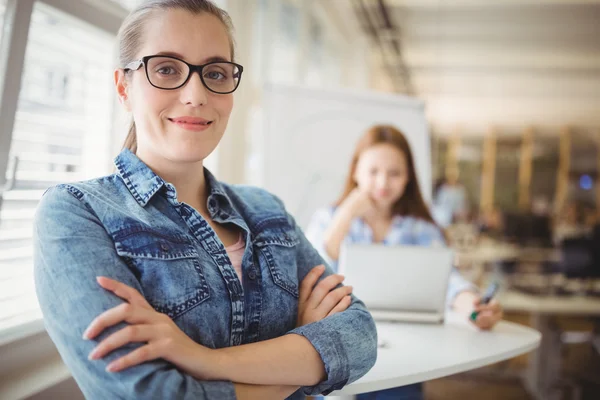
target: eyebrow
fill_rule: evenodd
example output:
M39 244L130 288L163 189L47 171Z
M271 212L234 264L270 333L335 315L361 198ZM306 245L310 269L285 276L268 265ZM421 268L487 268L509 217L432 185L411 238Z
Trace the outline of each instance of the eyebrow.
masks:
M162 51L164 52L159 52L154 55L161 55L175 57L180 59L185 60L184 56L178 53L169 51ZM230 62L230 60L220 56L214 56L209 58L205 60L204 59L204 63L215 62Z

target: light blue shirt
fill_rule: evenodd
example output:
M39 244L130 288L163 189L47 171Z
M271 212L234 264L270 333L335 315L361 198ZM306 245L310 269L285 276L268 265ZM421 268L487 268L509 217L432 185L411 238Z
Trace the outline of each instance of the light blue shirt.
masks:
M445 246L444 236L439 228L434 224L418 218L395 216L393 220L389 231L382 244L389 245ZM332 206L318 210L314 215L306 231L306 236L313 245L336 272L338 268L338 262L332 259L327 253L324 246L324 233L332 222L335 210ZM373 232L369 225L360 218L355 218L351 223L350 229L343 243L354 243L367 244L374 243ZM459 272L453 268L450 276L446 300L449 306L457 294L466 290L477 291L476 287L461 276Z

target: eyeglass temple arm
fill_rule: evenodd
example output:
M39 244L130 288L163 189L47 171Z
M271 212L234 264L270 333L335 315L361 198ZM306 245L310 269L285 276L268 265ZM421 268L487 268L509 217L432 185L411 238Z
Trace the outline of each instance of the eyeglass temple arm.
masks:
M124 68L126 70L136 70L140 68L143 64L143 60L136 60L127 64Z

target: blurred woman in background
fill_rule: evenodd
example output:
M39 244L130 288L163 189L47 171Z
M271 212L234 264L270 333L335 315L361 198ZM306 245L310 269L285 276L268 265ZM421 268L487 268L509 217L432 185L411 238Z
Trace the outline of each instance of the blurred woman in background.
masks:
M339 199L334 205L318 210L314 215L307 230L307 237L336 271L341 248L344 243L381 243L389 245L445 246L445 239L441 229L436 225L422 196L417 179L413 157L408 141L400 131L392 126L381 125L372 127L359 140L352 158L345 186ZM474 309L480 311L474 324L481 329L490 329L503 317L500 305L494 301L486 305L480 305L478 292L474 285L464 279L456 269L451 273L447 295L447 302L453 309L466 315L470 314ZM423 392L421 383L359 395L358 400L422 399Z

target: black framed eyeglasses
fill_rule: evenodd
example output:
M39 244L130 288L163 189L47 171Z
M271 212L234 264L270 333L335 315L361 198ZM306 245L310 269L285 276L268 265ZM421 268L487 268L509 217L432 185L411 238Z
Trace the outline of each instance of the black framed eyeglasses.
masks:
M176 57L159 55L151 55L129 63L124 68L125 71L133 71L137 70L144 64L147 78L150 84L159 89L168 90L172 90L180 88L186 84L190 78L193 72L197 71L203 84L209 91L219 94L228 94L234 92L239 85L244 67L236 63L224 61L217 61L211 62L201 65L192 65Z

